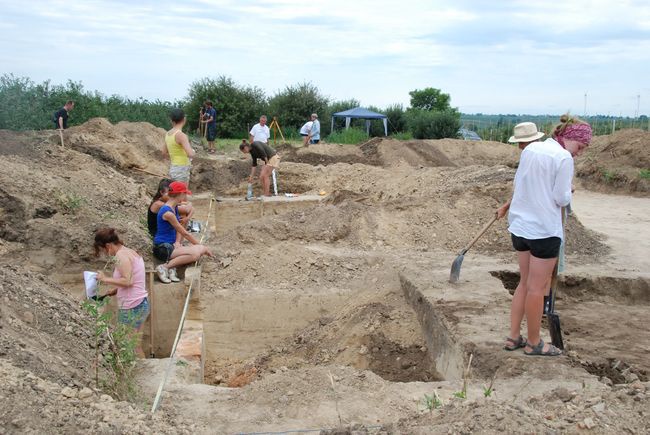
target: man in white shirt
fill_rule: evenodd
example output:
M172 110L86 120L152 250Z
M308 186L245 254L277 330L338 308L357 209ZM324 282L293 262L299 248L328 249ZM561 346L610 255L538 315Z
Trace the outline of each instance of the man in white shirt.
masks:
M307 143L312 144L318 144L320 140L320 123L317 114L313 113L311 116L312 126L309 132L308 139Z
M249 133L249 143L259 142L259 143L268 145L268 141L270 137L270 132L269 128L266 124L268 118L264 115L262 115L259 120L259 123L254 125L251 129Z

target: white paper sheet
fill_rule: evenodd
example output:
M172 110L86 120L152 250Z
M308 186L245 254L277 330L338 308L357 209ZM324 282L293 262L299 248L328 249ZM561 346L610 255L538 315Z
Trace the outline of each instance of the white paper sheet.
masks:
M97 272L85 271L83 273L87 298L91 298L97 294L98 283L97 280Z

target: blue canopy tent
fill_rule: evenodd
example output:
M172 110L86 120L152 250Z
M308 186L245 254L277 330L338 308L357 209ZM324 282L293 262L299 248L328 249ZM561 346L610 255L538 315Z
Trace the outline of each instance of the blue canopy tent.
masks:
M385 134L387 137L387 116L379 113L374 112L364 108L359 107L340 112L335 113L332 115L331 126L331 131L334 131L334 120L336 117L345 118L345 125L347 130L350 125L351 119L365 119L366 131L369 134L371 120L381 119L383 122Z

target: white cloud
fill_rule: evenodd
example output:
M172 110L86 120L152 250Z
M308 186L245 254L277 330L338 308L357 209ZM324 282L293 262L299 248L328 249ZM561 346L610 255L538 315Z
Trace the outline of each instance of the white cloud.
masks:
M256 85L272 91L300 81L311 81L336 100L354 97L366 104L383 106L395 102L408 103L408 91L430 85L451 93L453 103L463 108L480 108L484 112L541 112L579 103L585 90L594 94L594 109L604 113L618 105L623 113L633 113L625 99L641 91L643 101L650 100L650 92L643 83L650 65L650 6L640 1L577 1L560 3L515 1L483 2L460 0L453 2L408 0L399 2L333 0L316 4L293 0L233 1L226 0L144 1L134 4L127 1L89 0L85 1L35 0L28 9L13 2L3 2L4 13L0 21L0 36L5 43L0 58L4 71L28 75L37 80L51 78L59 83L71 77L103 92L166 99L182 98L190 81L206 76L229 75L240 83Z

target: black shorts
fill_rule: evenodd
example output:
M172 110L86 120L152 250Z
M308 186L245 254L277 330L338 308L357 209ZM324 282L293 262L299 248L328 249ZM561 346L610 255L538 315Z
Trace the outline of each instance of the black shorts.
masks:
M208 123L206 134L206 139L210 142L214 141L216 138L216 125L209 125Z
M153 247L153 253L154 257L163 262L167 263L171 257L174 249L174 245L169 243L162 243L160 244L155 244Z
M544 259L558 258L561 243L561 239L558 237L552 237L541 239L532 239L534 240L527 239L511 234L512 243L515 250L518 251L530 251L531 255L537 258Z
M320 140L318 139L311 139L310 142L310 144L319 144Z

